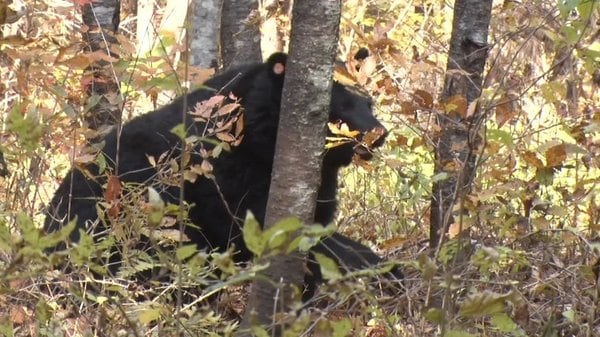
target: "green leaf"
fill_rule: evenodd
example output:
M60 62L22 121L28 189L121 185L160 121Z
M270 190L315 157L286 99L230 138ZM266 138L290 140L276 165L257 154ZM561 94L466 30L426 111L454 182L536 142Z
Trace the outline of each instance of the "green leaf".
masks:
M514 145L513 139L511 133L507 132L503 130L495 129L488 129L487 134L488 139L496 141L510 148L512 148Z
M448 330L444 335L444 337L478 337L479 335L469 333L465 331L459 330Z
M343 337L348 336L351 332L352 328L352 324L351 321L347 318L346 318L339 321L332 321L331 323L333 330L332 336L335 337Z
M553 168L543 167L545 168L540 168L536 169L536 172L535 177L538 182L543 185L548 186L552 185L554 180L554 175L555 171Z
M183 141L186 137L187 132L186 131L185 126L182 122L171 129L171 133L175 134L179 139Z
M76 226L76 219L73 219L66 225L62 227L57 231L47 234L46 234L40 238L39 243L40 248L43 249L53 247L62 242L67 240L72 232Z
M294 217L289 217L281 220L268 229L264 232L263 236L268 242L268 247L272 249L281 247L284 243L288 242L292 234L296 233L302 227L302 223L298 218Z
M34 110L23 114L20 109L22 106L17 105L8 113L7 124L8 130L15 133L17 135L17 139L24 149L28 151L33 151L37 148L43 132L38 120L33 116L38 112Z
M161 316L160 310L157 308L149 308L141 310L138 314L138 318L141 324L148 324L154 321L159 319Z
M431 281L437 272L437 266L434 260L426 254L420 254L417 259L418 263L418 267L421 271L423 275L423 279L427 281Z
M574 323L576 323L576 312L571 309L570 309L563 312L562 311L562 316L566 318L569 322Z
M275 231L292 232L302 228L302 222L296 217L288 217L279 221L268 230L267 233L272 230Z
M96 157L96 164L98 167L98 174L103 174L105 171L107 165L106 164L106 159L102 152L99 152Z
M182 261L190 257L196 253L197 251L197 246L194 244L189 244L178 248L176 251L176 256L178 260Z
M320 242L322 238L329 236L336 232L337 230L336 226L332 225L329 225L325 227L320 224L314 224L312 225L306 225L302 226L302 234L291 243L295 244L301 252L306 252L316 245ZM291 252L291 247L287 250Z
M108 297L104 296L99 296L96 298L96 302L101 305L107 302L108 301Z
M32 248L39 248L38 244L40 236L40 233L33 223L32 219L26 214L21 212L17 214L16 219L16 223L22 234L22 237L26 243L32 246Z
M53 311L51 307L47 302L40 298L40 299L37 303L35 309L36 317L38 322L48 322L48 320L52 317L52 313Z
M262 256L266 246L266 240L264 240L263 235L260 224L258 222L250 211L248 211L244 224L242 234L247 247L253 254L259 257Z
M263 327L259 326L252 326L251 328L252 334L253 336L258 337L270 337L269 333Z
M177 78L176 74L165 76L154 76L149 80L145 84L147 88L153 87L164 90L172 90L178 92L180 92L182 88Z
M445 172L440 172L432 177L432 183L443 181L451 177L451 176L449 173Z
M496 328L502 332L507 333L512 333L518 331L519 329L518 325L506 314L504 313L498 313L500 314L496 314L491 317L491 324L495 326Z
M5 222L0 219L0 250L9 251L11 250L13 246L15 241L12 235L10 230Z
M86 101L86 103L83 109L83 112L86 113L88 112L97 105L102 97L99 95L91 95Z
M443 324L445 321L444 317L444 313L441 309L435 308L429 308L425 313L425 318L431 322L434 323L439 324Z
M13 323L9 321L5 321L0 323L0 335L2 336L9 337L13 337L14 335L14 330Z
M320 269L324 279L334 281L341 278L342 276L337 264L335 261L324 255L319 253L314 253L315 258L320 267Z
M74 264L81 266L86 265L93 253L97 248L95 245L93 237L85 232L83 229L79 229L80 234L80 238L78 243L71 251L71 258Z

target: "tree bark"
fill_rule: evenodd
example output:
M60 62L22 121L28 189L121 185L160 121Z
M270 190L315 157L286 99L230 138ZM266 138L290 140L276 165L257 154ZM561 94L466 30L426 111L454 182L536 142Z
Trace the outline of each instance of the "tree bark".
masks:
M286 24L281 23L282 17L285 18L291 19L292 0L263 0L261 4L261 13L266 13L262 19L261 24L261 50L264 55L269 55L274 52L283 52L287 50L289 40L287 38L287 32L289 29Z
M224 68L252 62L260 62L262 58L260 47L260 18L258 12L258 0L223 0L221 20L221 31L220 35L222 62Z
M152 19L154 14L155 6L153 1L148 1L140 0L136 7L137 13L136 28L137 48L138 54L142 56L151 50L156 37Z
M189 60L192 65L203 68L217 68L220 64L218 40L221 22L221 10L223 0L197 0L193 2L191 13L191 21L192 25L190 35L190 55Z
M487 40L492 4L492 0L457 0L455 3L453 25L446 76L440 101L445 108L445 112L440 112L437 121L441 131L436 139L435 158L435 175L439 177L444 172L448 177L433 183L430 222L430 247L434 249L439 248L450 225L456 222L455 216L463 214L462 200L469 191L475 172L477 150L481 141L479 133L484 117L478 107L473 111L467 107L481 95L482 77L488 50Z
M103 126L119 124L122 111L119 102L115 97L120 90L111 62L99 60L90 65L91 79L86 89L87 96L97 95L101 97L96 105L89 110L84 118L89 128L96 130ZM118 43L115 37L120 21L120 0L102 0L83 5L82 10L83 23L89 28L83 34L84 39L87 43L85 50L89 52L102 52L113 58L118 57L112 50L111 45Z
M339 1L305 0L294 3L290 51L282 97L282 105L278 131L277 145L265 222L265 229L269 228L278 220L288 216L296 216L304 223L313 223L317 193L320 180L320 170L330 103L333 69L337 47L341 6ZM291 311L293 301L292 285L299 286L303 284L304 272L303 263L305 258L300 252L288 255L277 256L269 259L269 267L262 276L257 278L253 286L239 336L245 334L244 329L254 324L266 325L273 335L279 336L286 326L276 319Z
M4 159L4 155L2 151L0 151L0 177L4 177L8 176L9 172L7 166L7 165Z

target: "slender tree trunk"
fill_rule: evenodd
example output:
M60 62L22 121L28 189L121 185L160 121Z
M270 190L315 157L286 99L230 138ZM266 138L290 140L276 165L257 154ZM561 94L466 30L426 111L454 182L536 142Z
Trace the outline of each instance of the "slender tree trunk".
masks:
M4 177L8 176L9 172L7 166L7 165L4 159L4 155L2 151L0 151L0 177Z
M100 98L96 105L89 110L84 118L89 128L97 130L102 126L119 124L122 110L120 106L121 100L117 99L119 92L119 84L111 62L99 60L90 66L91 77L86 92L88 96L99 96ZM118 0L102 0L83 5L82 14L83 21L87 28L83 35L87 45L85 49L89 52L102 52L113 58L118 57L112 50L111 45L118 43L115 37L120 21L120 4Z
M481 142L479 132L482 125L484 116L478 108L473 111L467 107L481 95L482 76L488 49L487 43L488 31L491 14L492 0L457 0L454 5L453 29L443 93L440 100L446 109L438 115L438 123L441 130L436 140L435 157L435 174L439 177L441 173L446 173L448 177L433 184L430 224L430 246L434 249L438 249L450 225L456 223L460 226L460 215L463 214L462 200L469 191L475 172L477 150Z
M155 40L156 36L152 20L154 14L155 6L153 1L140 0L136 7L137 11L136 33L138 54L142 56L152 49L153 43Z
M292 0L263 0L261 3L261 13L266 13L266 14L261 23L261 50L264 55L269 55L274 52L282 52L287 50L289 40L287 38L288 25L282 23L282 18L291 19Z
M205 68L217 68L221 62L219 55L219 45L218 45L221 22L221 11L223 0L194 0L191 12L191 19L192 27L190 27L190 63L195 66Z
M282 97L282 105L273 171L265 222L265 230L278 220L288 216L296 216L304 223L313 223L317 192L320 181L321 154L324 147L326 124L329 112L333 69L337 47L341 6L339 1L307 0L294 3L290 51ZM288 255L277 256L269 259L270 266L261 277L257 278L253 286L239 336L245 334L244 329L253 324L267 326L272 335L279 336L286 326L276 320L292 310L293 297L291 285L302 286L304 276L304 256L298 252Z
M260 19L258 11L258 0L223 0L223 5L221 19L221 50L223 66L225 68L251 62L257 62L262 60L260 48Z

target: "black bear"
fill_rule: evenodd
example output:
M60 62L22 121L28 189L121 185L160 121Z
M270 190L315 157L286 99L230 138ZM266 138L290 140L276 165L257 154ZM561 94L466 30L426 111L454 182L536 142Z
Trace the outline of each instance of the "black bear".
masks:
M252 257L241 236L241 224L248 210L252 212L260 224L264 221L271 176L280 108L280 103L287 55L275 52L266 62L241 66L224 72L207 81L203 87L157 110L136 118L125 124L119 134L115 130L104 138L103 153L110 171L124 183L152 185L166 203L179 204L179 189L176 184L157 183L158 169L149 163L149 157L157 158L168 152L173 158L181 154L182 142L171 130L182 122L183 104L192 107L215 96L215 91L238 99L243 109L243 137L239 144L211 159L213 177L199 176L194 182L186 181L184 187L184 201L190 205L189 220L196 226L186 226L185 235L201 248L224 249L234 244L238 251L235 256L238 261L247 261ZM382 145L386 133L385 129L373 115L370 98L335 82L332 89L330 121L346 123L350 129L374 134L380 138L370 141L369 146L349 143L332 148L324 153L315 219L317 223L328 224L333 220L336 208L337 175L340 168L350 164L355 153L370 160L372 148ZM97 223L98 215L97 202L102 199L107 180L95 164L88 164L84 170L72 169L59 187L48 208L44 228L46 232L55 232L69 220L77 216L77 229L71 233L70 241L77 242L80 229L98 233L106 229ZM335 234L320 243L314 250L329 256L348 268L364 268L378 263L382 260L367 247L339 234ZM206 130L216 126L188 116L185 128L188 136L204 136ZM202 149L214 149L214 142L201 141L191 150L190 165L203 162ZM313 263L311 281L320 281L320 273ZM395 270L396 277L401 277L401 273Z

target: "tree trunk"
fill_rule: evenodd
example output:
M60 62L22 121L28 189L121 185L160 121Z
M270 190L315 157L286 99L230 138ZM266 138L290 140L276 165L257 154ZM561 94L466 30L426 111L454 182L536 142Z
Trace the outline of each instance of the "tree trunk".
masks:
M269 228L278 220L288 216L296 216L304 223L313 223L317 192L320 181L321 154L324 147L326 124L328 119L333 69L337 47L341 6L339 1L305 0L294 3L290 51L282 97L282 105L273 171L265 222L265 229ZM292 297L292 285L301 286L304 278L303 257L299 252L288 255L272 257L269 261L269 268L254 282L240 332L240 336L244 333L243 329L253 324L267 325L274 336L280 335L285 326L277 322L277 317L291 311Z
M120 92L118 80L115 75L111 62L99 60L90 65L91 78L86 90L87 96L100 96L99 101L89 110L84 118L89 128L96 130L103 126L119 124L121 117L120 100L115 98ZM82 10L83 23L89 28L83 34L84 39L87 43L86 52L102 52L113 58L118 57L112 50L111 45L118 43L115 37L120 21L120 4L118 0L102 0L83 5Z
M7 165L4 159L4 155L2 151L0 151L0 177L4 177L8 176L9 172L7 166Z
M155 6L153 1L138 0L139 2L136 7L137 13L136 27L137 49L139 55L143 56L152 49L156 36L152 20L154 14Z
M260 20L258 12L258 0L223 0L221 20L221 51L223 66L225 68L251 62L260 62L262 59L260 48Z
M288 45L287 32L289 29L286 24L282 24L282 18L291 19L292 0L263 0L261 4L261 13L266 13L262 19L261 24L261 50L264 55L269 55L275 52L286 52Z
M218 44L221 21L221 16L222 0L195 0L193 4L191 12L191 20L192 26L190 30L190 55L189 60L192 65L203 68L216 68L220 65L219 54L219 48Z
M484 117L478 107L473 111L467 107L481 95L482 76L488 49L487 43L488 31L491 14L492 0L457 0L455 3L453 25L444 89L439 100L446 109L438 115L439 134L436 140L435 159L435 175L441 177L444 172L448 177L433 183L430 223L430 245L432 249L439 248L450 225L456 223L461 231L460 222L454 218L463 214L462 200L469 191L475 172L477 150L481 142L479 133Z

